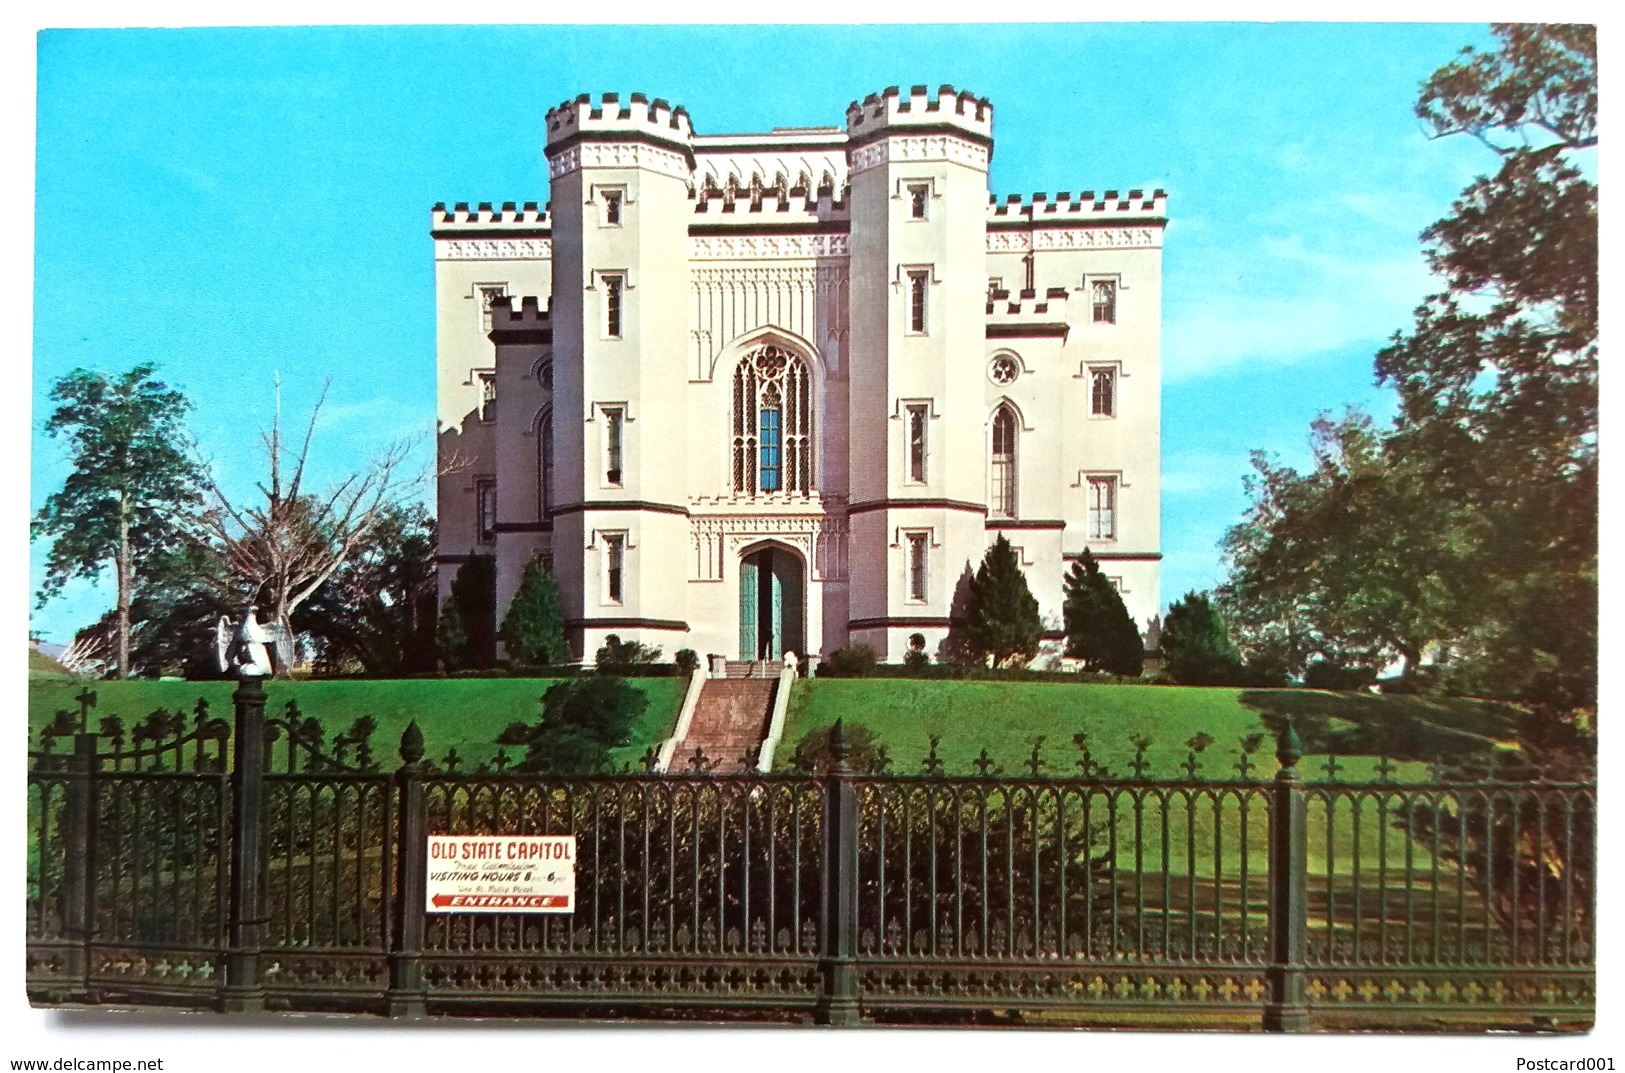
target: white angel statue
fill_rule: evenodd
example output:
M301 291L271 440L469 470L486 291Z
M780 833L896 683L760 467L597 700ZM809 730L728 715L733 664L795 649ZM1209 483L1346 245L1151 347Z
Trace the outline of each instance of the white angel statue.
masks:
M280 623L260 624L256 619L253 607L248 606L235 627L227 616L222 616L216 626L216 651L221 672L235 673L239 677L266 677L273 675L272 651L278 667L285 669L293 663L293 639L289 630Z

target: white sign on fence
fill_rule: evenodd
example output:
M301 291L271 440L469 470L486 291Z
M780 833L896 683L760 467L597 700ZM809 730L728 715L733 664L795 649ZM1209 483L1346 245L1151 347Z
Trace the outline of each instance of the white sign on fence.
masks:
M458 836L428 835L427 906L428 912L539 912L574 913L576 836L546 835Z

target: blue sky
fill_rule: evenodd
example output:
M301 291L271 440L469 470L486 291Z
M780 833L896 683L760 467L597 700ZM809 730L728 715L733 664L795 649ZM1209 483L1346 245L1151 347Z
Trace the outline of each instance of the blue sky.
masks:
M541 139L544 110L580 92L641 91L685 104L704 134L842 122L848 101L893 84L949 83L992 99L997 109L991 187L996 194L1164 187L1170 194L1164 282L1164 604L1222 578L1217 542L1246 506L1242 483L1253 447L1301 461L1314 414L1353 403L1386 414L1387 398L1372 385L1371 357L1431 287L1416 237L1492 159L1472 140L1428 141L1411 111L1419 82L1465 45L1491 43L1479 25L1111 24L1074 26L356 28L45 32L39 39L36 167L32 510L66 475L63 448L40 434L51 380L78 365L114 371L151 359L195 401L194 430L235 487L247 483L279 371L287 413L307 413L325 376L334 380L316 450L327 473L346 472L390 439L419 432L423 465L432 451L434 318L428 209L435 201L545 200ZM112 603L111 585L80 585L32 616L31 627L60 642ZM33 548L30 583L37 587L45 548Z

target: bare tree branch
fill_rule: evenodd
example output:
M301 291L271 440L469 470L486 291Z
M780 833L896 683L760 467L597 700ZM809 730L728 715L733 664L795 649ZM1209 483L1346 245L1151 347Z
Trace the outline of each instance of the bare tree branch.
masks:
M331 384L322 389L291 462L291 474L284 483L280 390L272 427L261 436L270 478L255 484L260 502L233 502L213 469L201 458L209 475L204 487L211 506L187 528L193 539L217 552L226 566L226 580L220 584L237 596L264 597L271 620L287 624L295 610L332 577L369 535L383 512L419 481L403 481L399 470L412 449L410 441L393 442L358 471L339 479L321 493L307 492L306 479L318 416Z

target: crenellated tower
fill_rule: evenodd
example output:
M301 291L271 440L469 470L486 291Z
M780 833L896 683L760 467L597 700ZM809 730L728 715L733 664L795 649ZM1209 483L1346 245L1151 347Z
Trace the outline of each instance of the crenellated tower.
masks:
M691 124L685 110L635 93L624 103L612 92L595 104L586 94L547 112L546 152L551 181L554 267L552 304L555 503L549 507L554 546L572 552L554 557L566 616L588 659L607 633L635 633L659 644L661 631L683 632L686 620L684 580L655 565L680 561L688 541L685 498L667 477L685 468L686 414L679 401L686 389L689 191L694 167Z
M870 644L882 653L900 653L907 635L946 628L964 548L980 548L986 512L985 446L974 422L944 420L949 414L981 415L985 366L986 212L994 110L988 102L945 85L933 93L917 85L904 95L896 86L848 107L846 124L851 190L850 272L852 300L850 414L851 531L854 546L886 551L853 559L850 620L852 642Z

